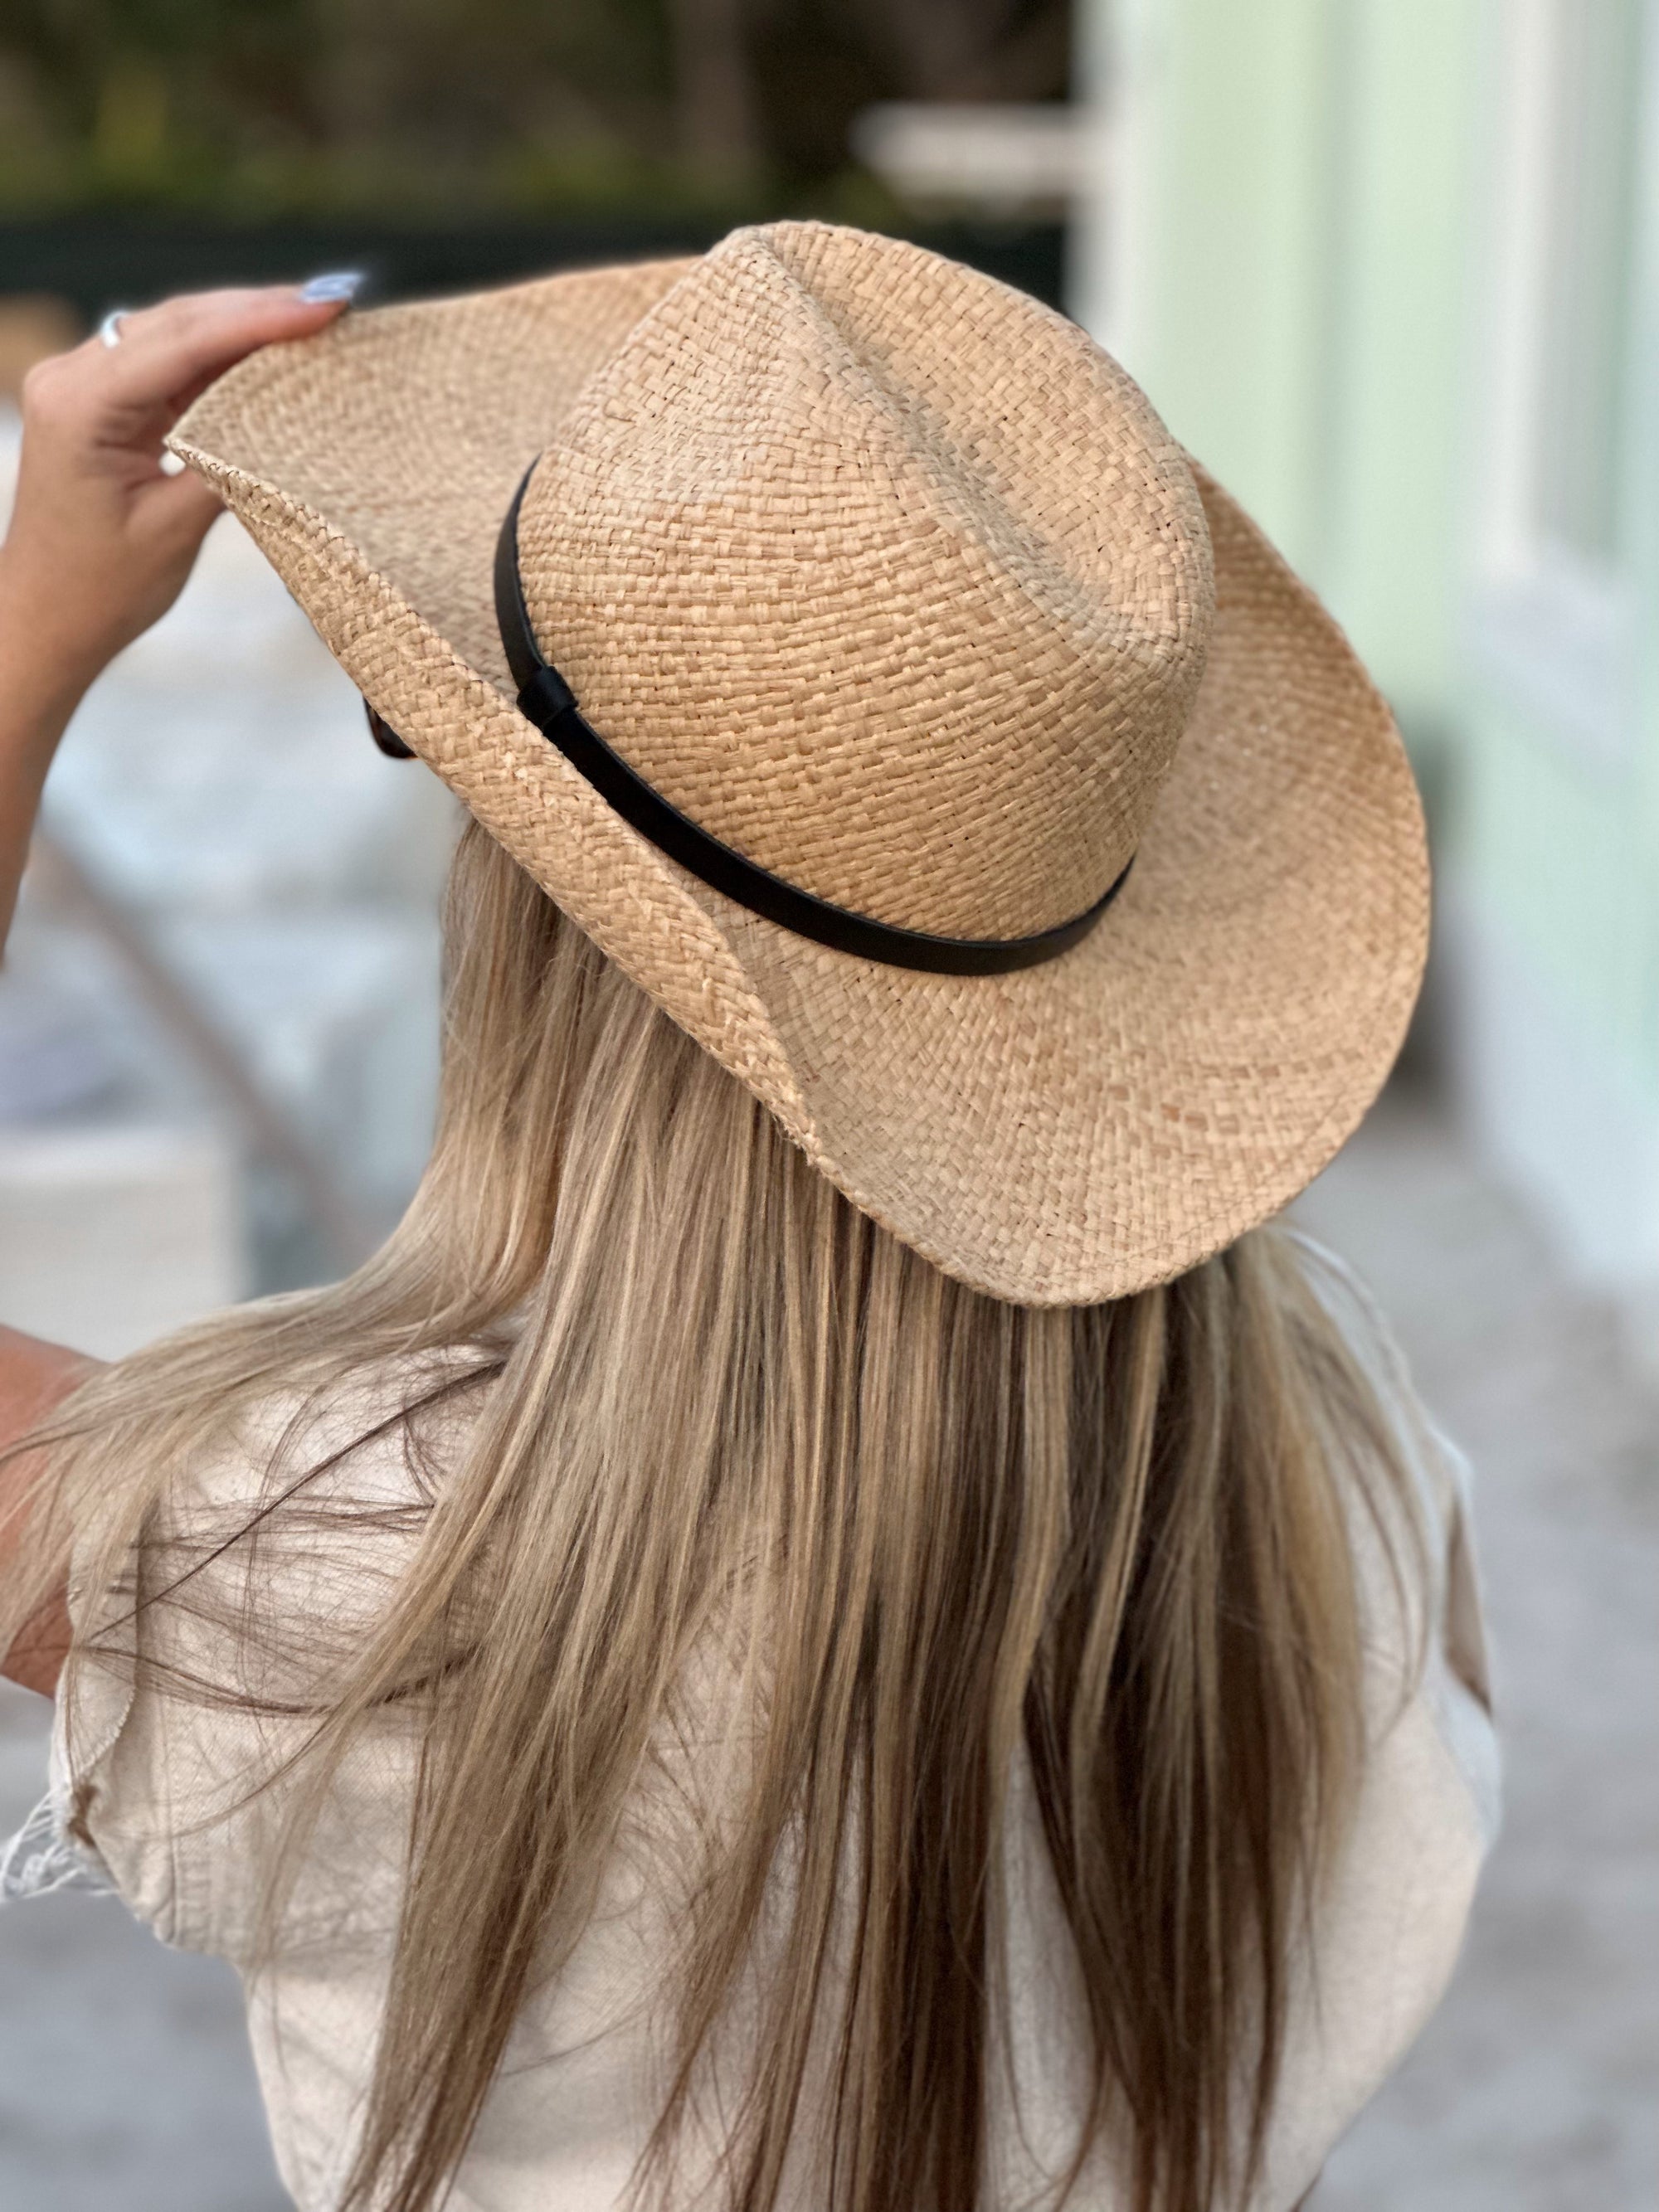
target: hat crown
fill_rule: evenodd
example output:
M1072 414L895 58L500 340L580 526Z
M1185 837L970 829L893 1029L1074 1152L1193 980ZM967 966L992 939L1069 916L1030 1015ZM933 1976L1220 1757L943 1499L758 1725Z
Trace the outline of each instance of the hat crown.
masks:
M1022 294L912 246L823 225L781 224L735 233L659 301L568 414L527 488L519 525L520 574L537 636L600 734L664 799L742 855L820 898L896 927L954 937L1017 938L1054 927L1095 903L1131 859L1192 706L1213 612L1210 550L1202 506L1184 458L1131 380L1082 331Z
M711 259L568 273L507 291L371 311L306 343L260 349L198 399L171 441L247 524L362 691L580 930L757 1098L851 1202L930 1261L992 1297L1042 1305L1114 1299L1176 1275L1280 1207L1325 1164L1392 1062L1423 967L1429 907L1422 819L1398 732L1337 628L1222 489L1176 452L1122 374L1058 318L910 247L792 226L736 240ZM1106 919L1060 957L989 975L839 957L805 933L720 902L519 708L498 624L493 559L527 459L544 453L522 507L521 568L546 655L577 681L591 722L687 813L834 902L934 933L1026 933L1078 911L1133 840L1135 868Z

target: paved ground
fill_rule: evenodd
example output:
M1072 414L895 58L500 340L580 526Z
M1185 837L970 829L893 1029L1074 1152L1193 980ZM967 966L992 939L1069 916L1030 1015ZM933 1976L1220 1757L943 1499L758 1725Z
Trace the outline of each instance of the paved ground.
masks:
M1303 1202L1305 1224L1360 1266L1395 1322L1425 1399L1474 1460L1486 1593L1507 1751L1506 1827L1489 1868L1464 1959L1446 2003L1401 2070L1339 2149L1315 2203L1318 2212L1650 2212L1659 2199L1659 1400L1632 1376L1609 1315L1564 1289L1535 1237L1431 1117L1396 1099Z
M1659 2196L1654 2087L1659 2077L1659 1402L1626 1371L1607 1316L1564 1289L1533 1236L1431 1115L1395 1100L1304 1203L1307 1224L1358 1264L1395 1317L1428 1400L1477 1461L1487 1584L1510 1749L1509 1818L1453 1993L1414 2055L1335 2155L1316 2200L1317 2212L1650 2212ZM0 1915L0 2206L45 2212L276 2212L284 2201L271 2173L250 2081L234 1984L209 1965L163 1953L109 1903L65 1896ZM37 1785L40 1714L20 1693L0 1707L0 1824L21 1810Z
M8 2212L285 2212L290 2203L274 2173L248 2056L239 1987L229 1967L163 1948L113 1900L67 1893L0 1909L0 2205ZM0 1692L0 1828L9 1834L40 1792L45 1761L45 1703L21 1691Z

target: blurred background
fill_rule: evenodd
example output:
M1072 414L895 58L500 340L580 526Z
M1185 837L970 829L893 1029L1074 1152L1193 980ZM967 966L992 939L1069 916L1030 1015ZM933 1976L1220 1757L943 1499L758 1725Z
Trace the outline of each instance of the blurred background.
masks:
M1318 2212L1650 2212L1659 2174L1659 0L11 0L0 23L0 507L15 459L17 380L106 309L186 286L361 266L382 299L710 242L737 220L812 213L919 237L1050 300L1101 337L1336 611L1397 708L1428 799L1438 861L1438 928L1430 987L1401 1076L1302 1213L1368 1274L1396 1321L1431 1407L1475 1458L1510 1763L1510 1814L1453 1991L1420 2047L1331 2161ZM373 750L355 695L247 540L223 522L179 608L94 690L64 749L0 994L0 1319L112 1356L224 1300L337 1273L394 1221L424 1158L435 1072L436 900L455 823L434 780ZM277 2212L230 1977L159 1948L111 1902L66 1895L0 1911L0 2204L44 2212ZM40 1789L46 1707L16 1692L0 1703L0 1833Z

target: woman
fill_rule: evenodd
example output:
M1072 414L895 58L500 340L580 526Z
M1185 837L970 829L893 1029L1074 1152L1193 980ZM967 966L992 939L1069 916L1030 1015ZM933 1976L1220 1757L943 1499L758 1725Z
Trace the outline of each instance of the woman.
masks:
M450 893L443 1091L432 1164L400 1230L349 1282L222 1315L101 1373L20 1338L9 1344L11 1674L58 1697L51 1849L94 1863L163 1936L237 1961L283 2172L302 2208L731 2206L932 2212L1045 2203L1164 2212L1295 2203L1444 1984L1491 1821L1484 1666L1455 1480L1360 1302L1329 1265L1265 1222L1330 1158L1387 1073L1418 986L1426 918L1420 817L1393 725L1330 621L1090 340L1029 300L915 248L821 225L738 232L709 255L345 319L280 293L169 302L40 372L29 393L19 509L0 570L6 833L14 879L51 747L88 677L172 599L220 497L246 522L366 696L383 740L421 756L471 809Z

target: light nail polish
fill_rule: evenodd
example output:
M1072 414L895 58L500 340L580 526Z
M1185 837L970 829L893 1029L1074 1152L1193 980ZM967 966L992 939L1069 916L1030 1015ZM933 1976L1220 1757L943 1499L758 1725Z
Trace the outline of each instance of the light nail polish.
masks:
M328 273L313 277L301 288L299 297L305 304L317 304L352 300L364 281L363 271L340 271Z

